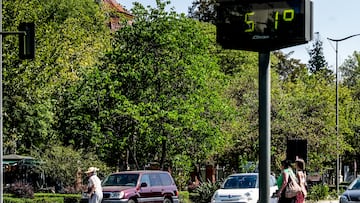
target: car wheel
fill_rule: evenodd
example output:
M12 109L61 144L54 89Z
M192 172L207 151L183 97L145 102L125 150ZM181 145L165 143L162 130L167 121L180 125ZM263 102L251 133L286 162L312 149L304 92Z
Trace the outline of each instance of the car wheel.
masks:
M127 203L135 203L137 202L133 199L131 199L127 201L129 202Z
M164 203L172 203L171 199L167 198L165 198L163 202Z

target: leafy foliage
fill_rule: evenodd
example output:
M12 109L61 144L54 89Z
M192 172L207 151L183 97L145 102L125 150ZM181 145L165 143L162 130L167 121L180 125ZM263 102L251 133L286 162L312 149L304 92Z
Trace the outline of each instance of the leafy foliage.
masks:
M221 184L221 182L217 181L215 183L209 182L204 182L199 185L195 190L194 193L196 194L192 194L190 197L193 202L204 203L212 202L211 201L212 196L216 190L220 188Z
M34 198L34 191L32 186L28 184L25 184L21 182L17 182L13 184L12 184L9 190L10 193L14 195L14 197L21 198Z
M243 163L258 161L258 59L256 53L232 50L224 50L216 44L215 26L205 22L212 22L214 1L195 1L190 16L198 20L190 19L171 10L167 13L165 7L170 3L158 0L156 8L145 7L136 2L132 11L135 17L131 25L125 25L114 34L105 25L107 14L114 15L113 11L103 10L94 0L16 1L4 1L4 30L16 30L21 21L36 22L37 49L36 59L31 61L20 61L17 55L18 46L17 37L9 36L4 39L4 153L27 153L30 148L33 154L45 163L41 166L47 174L55 177L67 185L72 185L75 170L95 164L106 170L107 165L117 170L122 170L145 167L149 162L157 161L163 169L170 167L174 169L177 183L184 186L191 164L208 162L229 166L229 170L238 170ZM335 137L335 89L333 74L328 69L326 61L322 54L322 42L318 39L310 51L309 71L297 60L291 58L291 53L274 52L272 56L271 111L272 133L272 167L276 170L281 159L285 157L286 139L308 139L308 169L319 171L318 166L326 167L333 166L338 152L345 164L360 159L358 152L360 121L359 82L356 76L359 58L357 54L341 66L344 78L339 97L340 135Z
M188 14L190 18L196 19L203 22L208 22L214 24L215 24L216 20L216 9L215 11L216 0L196 0L192 2L192 6L190 7L189 8L189 14Z
M48 179L52 181L54 185L62 185L63 193L67 193L72 192L79 193L82 188L75 188L76 184L77 178L84 180L84 170L85 172L89 166L95 166L101 170L99 176L103 177L108 174L111 170L102 162L99 159L94 153L85 153L80 150L75 151L70 147L54 146L43 151L37 151L33 150L33 156L40 161L40 166L41 172L43 172ZM86 180L80 183L82 184L86 184ZM80 175L80 177L76 176Z
M273 53L277 60L275 67L274 67L281 80L291 81L292 82L296 82L296 80L307 74L307 70L305 64L300 63L299 59L290 58L293 53L294 52L292 52L285 54L280 51L275 51Z
M326 199L328 199L329 193L329 186L327 185L320 184L316 184L311 187L307 194L308 194L307 198L311 200L315 200L316 201Z
M207 35L209 27L198 22L172 12L165 12L165 3L158 2L157 8L147 10L140 4L136 4L133 11L136 17L132 25L124 27L115 33L112 50L106 54L103 64L85 75L86 79L70 90L67 99L71 102L65 107L68 114L66 120L71 122L71 129L65 132L66 136L77 146L93 146L100 155L113 165L120 162L129 167L129 163L136 168L140 168L152 161L158 161L163 169L166 164L172 164L169 158L179 155L191 157L196 161L219 151L219 144L226 141L226 133L219 128L224 120L230 113L226 101L221 98L220 89L225 81L216 64L216 58L212 58L211 51L213 45ZM108 157L107 154L115 154L117 158ZM82 92L80 98L77 92ZM84 134L91 135L84 138Z
M341 75L342 80L344 85L350 88L355 90L356 89L358 90L360 78L360 53L355 51L351 57L350 55L340 67ZM356 91L354 96L358 99L360 99L360 96L359 91Z
M344 133L344 137L345 141L351 145L351 149L347 151L345 155L348 159L343 161L347 164L352 165L354 160L360 161L360 154L359 154L356 146L358 146L360 142L359 131L360 133L360 121L357 115L359 115L360 98L359 83L360 58L358 52L354 52L353 56L349 57L340 67L342 79L339 88L340 96L343 95L340 101L340 109L345 120L342 121L346 130Z
M323 44L319 37L319 36L316 38L315 39L312 49L308 50L308 52L310 57L308 65L309 72L316 74L314 73L320 74L324 77L330 82L333 82L332 71L328 69L328 64L324 56L323 51Z
M174 179L179 190L184 190L188 184L189 178L189 174L194 171L192 171L193 167L193 162L189 156L181 155L176 155L172 161L172 169L174 172L172 175Z
M16 30L20 22L36 22L36 59L31 61L19 61L17 54L18 47L16 38L12 36L5 38L4 43L4 133L4 153L22 153L33 147L45 147L50 143L58 141L60 135L56 129L59 117L62 111L59 109L63 93L66 87L78 80L78 71L82 68L88 68L95 64L98 58L106 47L108 30L104 24L105 19L98 5L92 0L82 0L78 1L66 0L45 1L41 0L27 1L4 1L4 30Z

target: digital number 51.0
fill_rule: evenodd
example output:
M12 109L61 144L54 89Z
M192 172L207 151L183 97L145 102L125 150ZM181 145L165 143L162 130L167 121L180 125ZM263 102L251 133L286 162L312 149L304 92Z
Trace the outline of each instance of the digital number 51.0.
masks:
M247 32L254 32L255 28L255 23L253 20L249 20L250 16L254 16L255 14L255 12L249 12L245 14L244 22L250 27L244 31ZM293 20L294 18L295 13L294 9L287 9L282 12L283 18L282 20L288 22ZM278 29L279 15L279 11L276 11L275 14L274 25L274 29L276 30Z

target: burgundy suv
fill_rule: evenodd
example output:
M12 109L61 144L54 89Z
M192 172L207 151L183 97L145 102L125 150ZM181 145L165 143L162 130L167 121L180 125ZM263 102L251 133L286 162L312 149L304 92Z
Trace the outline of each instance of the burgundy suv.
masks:
M175 184L173 179L169 173L164 171L155 171L146 170L142 171L126 171L114 173L111 174L104 179L102 183L103 191L103 199L102 203L138 203L142 202L163 203L179 203L178 192L177 186Z

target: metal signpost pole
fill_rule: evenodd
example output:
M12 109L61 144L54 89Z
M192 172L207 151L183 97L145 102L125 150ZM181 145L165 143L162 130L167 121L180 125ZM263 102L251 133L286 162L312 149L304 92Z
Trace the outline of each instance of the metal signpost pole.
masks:
M4 182L3 169L3 89L2 76L3 78L2 69L2 35L0 35L0 203L3 203L3 186ZM0 0L0 32L2 32L2 0Z
M269 182L270 178L270 144L271 140L270 115L270 103L271 97L270 92L271 86L270 79L270 52L259 52L259 153L259 178L260 182L259 189L260 189L259 194L260 199L259 200L260 203L266 203L270 202L270 190L269 192L270 184Z
M240 50L255 51L259 53L259 190L259 203L268 203L270 200L270 161L271 155L270 102L270 51L306 43L312 39L312 18L313 4L311 0L301 0L297 1L289 0L271 0L267 1L261 0L244 0L240 1L228 0L217 0L217 21L216 25L217 29L217 42L225 49L235 49Z

